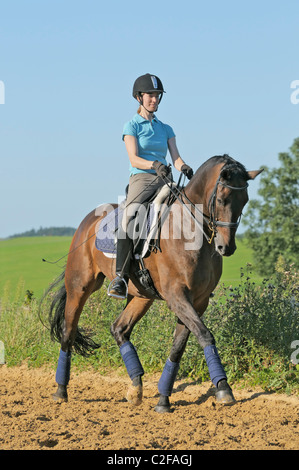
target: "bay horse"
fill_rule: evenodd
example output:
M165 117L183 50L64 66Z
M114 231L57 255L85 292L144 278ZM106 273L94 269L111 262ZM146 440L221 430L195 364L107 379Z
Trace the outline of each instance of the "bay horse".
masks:
M202 207L202 244L192 249L185 249L186 238L173 236L161 237L159 251L150 253L143 261L145 266L149 271L160 300L163 299L177 318L177 323L172 347L158 384L159 398L155 412L170 412L170 398L183 353L190 333L194 334L199 344L203 348L211 379L216 389L216 400L224 404L231 404L235 401L219 356L213 335L203 323L202 316L207 308L211 295L218 283L222 273L222 256L232 256L236 249L235 236L243 208L248 201L247 182L255 178L262 170L247 171L243 165L227 155L212 157L200 166L172 206L191 204L192 220L197 221L199 212L195 208ZM72 349L84 356L98 346L91 338L84 336L78 327L79 318L85 303L90 295L101 287L105 278L112 280L115 276L115 259L107 256L96 248L94 236L100 220L107 214L92 211L84 219L76 231L72 240L65 270L58 281L50 286L46 295L61 281L62 285L53 299L49 315L52 339L59 340L61 347L56 374L57 390L53 396L54 400L68 400L67 387L70 379L71 353ZM143 289L134 276L134 262L128 286L128 295L125 307L111 326L111 332L118 346L131 381L127 394L127 401L139 406L142 401L142 376L144 372L136 350L130 340L131 332L138 321L143 317L157 297ZM174 216L171 224L177 223Z

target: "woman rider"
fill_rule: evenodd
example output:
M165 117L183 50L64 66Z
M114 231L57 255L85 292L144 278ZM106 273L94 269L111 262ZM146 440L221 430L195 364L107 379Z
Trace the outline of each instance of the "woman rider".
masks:
M130 177L126 205L127 211L131 214L135 213L133 206L138 210L138 206L149 201L159 188L165 184L163 178L167 177L172 179L171 171L167 164L166 155L169 150L174 167L190 179L193 175L193 170L182 159L177 148L175 135L172 128L158 120L154 113L158 110L158 106L165 92L161 81L157 76L150 74L145 74L136 79L133 88L133 96L140 104L139 109L133 119L125 124L123 132L123 137L130 162ZM117 245L116 268L116 277L111 283L108 290L110 297L125 298L126 296L131 256L132 238L128 232L128 227L133 218L124 213L123 226L119 227Z

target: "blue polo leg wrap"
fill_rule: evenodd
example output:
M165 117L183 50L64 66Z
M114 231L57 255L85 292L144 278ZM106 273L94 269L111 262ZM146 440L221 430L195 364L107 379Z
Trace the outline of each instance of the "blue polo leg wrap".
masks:
M130 341L129 341L120 346L120 351L128 373L132 381L136 376L140 376L144 374L144 371L139 359L137 353L136 349Z
M158 383L158 389L160 394L166 396L170 396L172 392L174 383L179 369L179 363L172 362L169 358L168 358L165 365L160 379Z
M221 362L217 349L215 345L209 345L204 348L204 352L211 379L211 380L216 387L217 387L218 382L223 379L227 379L224 369L221 363Z
M71 358L71 353L65 352L61 349L58 361L58 364L56 372L56 380L57 384L67 386L70 378Z

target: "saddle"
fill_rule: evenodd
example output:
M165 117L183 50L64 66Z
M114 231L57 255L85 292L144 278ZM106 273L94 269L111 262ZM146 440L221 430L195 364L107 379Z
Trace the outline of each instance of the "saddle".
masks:
M140 222L144 224L143 228L137 226L136 230L141 236L134 241L134 250L133 254L136 259L145 258L150 252L160 250L159 243L161 226L163 213L171 203L170 199L171 191L169 185L163 185L155 196L152 202L147 203L146 220ZM97 231L95 243L96 247L99 251L103 252L105 256L112 258L116 257L117 234L118 228L121 223L126 205L126 199L119 206L107 214L101 221ZM173 182L171 187L176 186Z
M139 225L138 230L139 236L134 240L133 257L137 261L136 265L139 266L135 273L136 278L145 290L154 297L162 299L155 287L149 272L144 266L143 259L151 253L160 250L160 237L163 220L167 213L169 206L173 203L171 189L175 187L175 182L170 187L166 184L159 189L152 202L148 203L145 218L146 219L137 221ZM100 223L96 236L95 244L97 249L102 252L107 257L116 258L117 236L118 228L122 221L126 204L125 199L118 207L107 214ZM142 223L143 227L139 227Z

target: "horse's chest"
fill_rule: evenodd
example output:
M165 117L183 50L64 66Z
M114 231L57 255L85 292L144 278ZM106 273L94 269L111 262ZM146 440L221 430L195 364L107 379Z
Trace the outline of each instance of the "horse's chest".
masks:
M196 261L194 259L193 265L193 269L190 270L189 275L189 281L191 289L195 291L199 290L203 292L211 291L215 288L218 283L221 276L222 270L222 258L217 255L209 258L205 256L198 257ZM189 264L192 266L192 263Z

